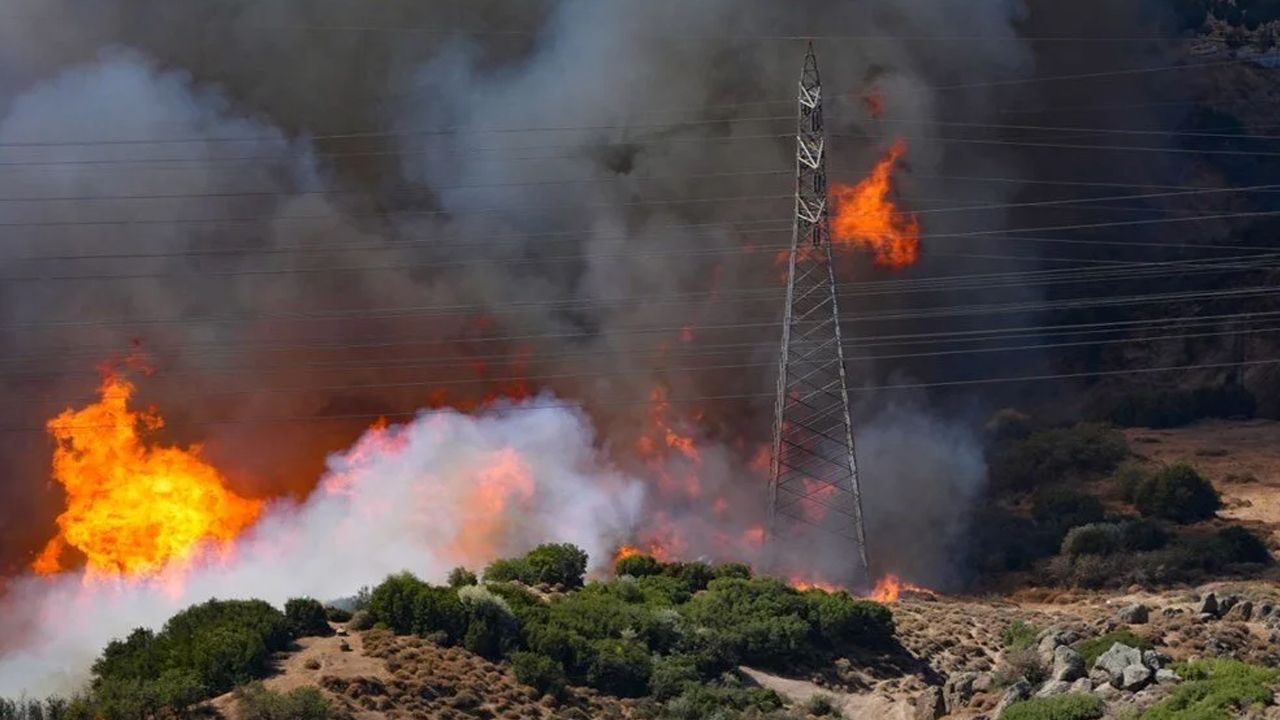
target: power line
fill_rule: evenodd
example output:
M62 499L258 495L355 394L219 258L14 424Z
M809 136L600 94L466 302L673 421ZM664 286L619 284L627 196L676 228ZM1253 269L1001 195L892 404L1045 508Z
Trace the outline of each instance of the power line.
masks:
M687 293L664 293L656 296L640 295L594 298L535 300L505 300L496 303L461 303L283 313L256 311L241 314L199 317L94 319L58 322L43 321L0 325L0 330L128 325L144 325L198 323L233 323L249 319L261 321L283 320L308 321L444 316L482 312L501 315L507 312L523 312L530 308L608 307L617 304L627 305L639 302L662 304L702 299L710 300L752 298L774 302L781 289L776 287L717 289ZM851 298L930 292L1071 284L1163 274L1176 269L1183 275L1218 272L1268 270L1277 266L1269 262L1280 258L1280 253L1219 259L1190 259L1166 261L1114 261L1098 267L1084 269L1066 268L998 273L961 274L862 282L852 289L845 288L840 297ZM650 254L686 256L722 252L718 251L678 250ZM787 250L789 245L756 247L755 251ZM769 260L774 260L764 253L747 253ZM650 253L633 253L622 257L644 256Z
M381 339L367 342L349 340L335 343L313 342L296 342L265 344L238 343L235 352L303 350L335 352L362 349L382 349L467 344L475 345L514 341L591 339L606 335L611 337L776 328L780 323L776 321L717 324L686 324L678 326L629 327L604 333L593 331L507 335L488 335L473 338L459 337L427 340L411 339ZM987 316L1007 314L1019 315L1058 309L1173 303L1195 300L1213 300L1241 297L1260 297L1279 292L1273 285L1229 290L1083 298L1033 305L1025 303L961 306L940 311L925 311L875 314L869 313L843 318L842 323L869 322L948 316ZM153 347L152 351L181 350L203 347L226 348L223 342L187 342L181 345ZM36 359L11 355L4 359L9 362ZM89 354L98 355L113 349L106 348ZM60 353L57 357L67 357L68 353Z
M1280 184L1259 184L1246 186L1187 188L1154 193L1131 194L1058 199L1046 201L959 206L948 208L903 211L895 214L903 215L974 210L1020 208L1046 205L1133 200L1229 193L1271 192L1280 190ZM128 200L223 199L246 197L286 197L290 198L341 195L361 195L363 191L307 191L293 192L271 191L237 191L231 192L179 193L159 193L151 194L0 197L0 202L30 203L43 202L78 202ZM653 178L670 180L749 176L775 175L786 174L782 171L750 171L738 172L695 174L679 176L657 176ZM479 189L493 187L493 184L447 187L432 187L433 190ZM652 201L660 203L685 201L680 199ZM760 196L746 196L748 200L762 199ZM541 206L529 206L529 209L542 209ZM778 196L764 196L763 199L772 199ZM618 177L612 179L646 179ZM545 184L561 184L561 180ZM495 187L512 186L504 183ZM587 182L599 182L599 178ZM531 183L518 183L525 186ZM574 183L583 181L568 181Z
M496 361L500 365L519 365L531 360L530 356L508 353L500 355L476 356L464 361L454 360L402 361L395 364L297 364L266 366L260 363L212 366L184 365L182 369L161 371L160 378L234 374L239 375L248 370L267 373L337 373L414 370L455 370L476 371L477 362ZM1238 328L1208 332L1039 343L906 353L849 355L846 360L868 362L1012 352L1026 352L1068 348L1147 343L1280 332L1280 327ZM696 346L696 351L688 350L627 354L629 360L656 361L741 354L745 350L760 349L769 343L762 342ZM502 384L529 381L607 377L631 372L600 371L559 376L528 374L506 377L482 377L466 381ZM0 377L99 376L97 371L69 372L45 369L39 370L0 372ZM538 362L565 362L572 359L616 354L614 350L576 353L538 353ZM699 371L724 368L705 364L687 366L659 364L643 372L657 375L674 371ZM896 345L892 343L869 343L846 341L842 346L853 349ZM1076 334L1084 335L1120 332L1116 329L1088 331ZM773 367L777 363L770 362L737 367ZM1187 330L1197 326L1212 327L1202 323L1183 324ZM442 380L431 385L452 386L454 381ZM954 343L946 340L924 342L933 345ZM301 385L297 391L323 389ZM347 384L341 389L361 389L361 386ZM236 392L248 393L251 389Z
M628 370L611 369L587 372L580 371L552 374L523 374L500 377L481 377L461 379L440 379L324 385L266 386L211 390L179 395L165 394L165 400L188 399L245 395L304 393L344 391L348 392L407 389L423 387L444 388L478 385L509 385L519 383L543 384L556 381L604 378L657 376L671 372L704 372L734 370L755 370L775 367L777 363L770 361L726 364L668 365ZM1280 327L1204 333L1044 344L896 354L847 356L847 361L869 362L1026 351L1175 340L1280 332ZM87 396L72 403L95 402L93 398ZM349 372L364 368L344 368ZM182 376L197 373L173 373Z
M1024 140L998 139L961 138L926 135L887 135L848 133L832 133L832 137L841 137L865 139L890 139L900 137L905 139L935 142L946 144L962 144L1080 150L1182 154L1217 156L1235 156L1280 157L1280 151L1243 150L1121 145L1100 145L1028 141Z
M851 387L850 392L866 393L993 384L1008 384L1068 379L1081 379L1125 375L1135 375L1215 369L1229 369L1280 364L1280 360L1257 360L1231 363L1218 363L1092 372L980 378L964 380L857 387ZM742 394L665 398L660 401L646 400L593 403L552 403L513 405L500 403L489 406L488 411L497 414L522 411L566 410L580 413L584 408L627 407L685 404L720 401L755 400L775 397L773 393L748 393ZM464 414L454 409L425 409L412 412L394 412L248 418L233 420L214 420L191 423L197 426L265 425L341 421L411 419L450 414ZM0 426L0 432L19 433L46 433L45 427ZM77 425L61 427L66 430L84 430L111 429L119 425Z
M391 265L339 266L304 268L243 269L227 271L194 270L142 273L61 275L45 274L29 276L10 276L2 279L12 282L29 282L103 280L126 280L161 277L212 276L231 276L240 277L290 275L308 275L347 272L365 272L407 269L417 267L431 267L439 263L399 263ZM1065 225L939 233L924 233L919 236L921 240L954 239L976 237L1005 237L1015 240L1021 239L1016 233L1129 227L1171 223L1197 222L1255 217L1271 217L1280 215L1280 211L1243 211L1212 215L1070 224ZM1273 248L1223 245L1222 250L1230 247L1269 250ZM734 198L708 199L707 203L748 198ZM790 199L790 196L763 196L769 199ZM108 224L128 225L124 220ZM1034 242L1035 238L1024 238L1028 242ZM82 224L101 224L96 221ZM691 200L679 202L699 202Z

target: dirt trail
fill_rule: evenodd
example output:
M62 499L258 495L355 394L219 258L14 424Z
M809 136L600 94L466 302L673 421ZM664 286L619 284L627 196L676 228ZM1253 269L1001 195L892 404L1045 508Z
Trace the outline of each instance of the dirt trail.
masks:
M760 686L774 691L790 701L803 705L816 695L825 695L832 699L834 706L840 710L845 718L875 718L879 720L913 720L913 706L910 698L894 697L878 693L865 693L853 694L831 691L807 681L784 678L742 666L740 671Z
M277 673L263 682L267 689L278 692L288 692L300 687L317 686L322 675L346 678L369 677L390 680L391 674L382 660L364 654L363 639L357 632L348 636L314 637L297 640L297 647L281 660ZM230 720L239 718L233 693L228 693L210 701L210 705ZM378 712L357 713L358 720L382 720L386 715ZM341 630L343 626L334 624L335 630ZM341 649L345 642L350 650Z

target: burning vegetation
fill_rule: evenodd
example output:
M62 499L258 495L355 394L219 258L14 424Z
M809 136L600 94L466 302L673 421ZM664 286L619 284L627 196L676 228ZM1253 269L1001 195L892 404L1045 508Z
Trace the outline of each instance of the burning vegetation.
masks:
M66 492L66 509L57 519L58 531L32 565L39 574L51 574L66 570L68 549L83 556L88 575L137 575L153 573L186 562L206 543L225 548L260 515L263 502L240 497L228 489L224 475L200 457L200 448L163 447L147 437L165 426L163 418L155 411L135 411L129 405L135 386L114 371L105 373L99 391L101 400L79 410L67 410L48 422L48 430L57 443L53 456L53 476Z
M885 268L900 269L914 265L920 257L920 224L913 213L901 210L892 199L893 187L893 172L907 151L906 142L900 139L894 143L884 156L877 162L869 177L854 185L836 184L831 188L832 204L832 236L834 242L870 252L876 264Z

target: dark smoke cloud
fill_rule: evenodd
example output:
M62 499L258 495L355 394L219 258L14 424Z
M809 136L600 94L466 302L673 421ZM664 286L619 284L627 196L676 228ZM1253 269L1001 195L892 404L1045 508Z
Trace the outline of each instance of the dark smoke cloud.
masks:
M855 181L898 133L911 137L910 166L901 178L905 203L920 208L1007 201L1018 186L959 183L937 175L1028 175L1006 149L942 144L928 129L935 120L981 121L1011 93L981 83L1030 77L1040 59L1017 31L1037 16L1012 0L833 3L750 0L386 2L373 9L347 0L155 4L51 2L32 7L9 0L0 9L19 18L0 29L0 143L184 139L165 144L2 146L3 160L32 163L2 168L3 196L197 195L164 199L4 204L4 221L28 223L110 221L114 224L7 228L0 259L5 276L138 274L138 279L6 282L0 292L5 348L5 426L34 429L60 408L92 394L94 363L141 345L158 371L140 390L170 417L170 438L206 441L207 452L246 493L305 495L327 452L345 447L368 421L241 424L248 419L390 414L482 396L494 388L485 378L556 376L547 386L588 408L619 462L628 463L655 382L667 383L672 397L768 393L777 328L697 331L697 343L741 345L731 354L681 357L680 326L770 324L780 307L733 294L776 284L771 257L788 238L789 201L715 202L729 195L787 195L787 175L705 178L710 174L790 169L788 139L802 43L751 40L756 35L848 35L818 43L834 128L833 176ZM49 534L59 497L46 487L48 452L38 431L0 438L9 474L0 487L0 562L23 563ZM882 509L973 451L965 435L921 403L872 419L872 447L895 449L922 431L932 449L907 469L876 456L865 477ZM769 432L769 399L706 406L698 440L721 459L705 480L710 494L734 487L733 526L759 521L763 492L745 466ZM951 253L1008 253L1006 240L931 245L910 278L989 268ZM910 533L940 520L927 514L903 518L898 530L939 541L920 550L918 573L935 576L953 532ZM1001 227L1004 212L923 215L928 233ZM726 521L691 499L667 510L709 539ZM166 254L149 258L29 262L27 257L93 253ZM969 499L981 484L979 467L967 460L950 496ZM910 307L912 300L880 296L850 300L851 312ZM920 366L856 366L859 379L928 372ZM775 222L776 234L673 226ZM869 118L861 98L874 85L886 98L884 119ZM272 316L366 310L322 321ZM729 371L686 369L698 364L759 366ZM850 280L885 276L851 266ZM371 316L377 308L436 308ZM884 334L886 325L867 323L858 332ZM527 127L593 129L485 132Z

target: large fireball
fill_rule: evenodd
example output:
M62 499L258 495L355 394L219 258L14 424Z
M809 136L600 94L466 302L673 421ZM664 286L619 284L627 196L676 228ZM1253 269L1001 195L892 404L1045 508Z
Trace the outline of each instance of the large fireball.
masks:
M101 400L80 410L66 410L46 425L58 443L53 458L53 475L66 491L66 509L57 519L59 531L32 566L38 573L49 574L65 569L60 557L66 545L80 551L86 558L90 574L144 574L158 571L172 561L187 559L203 542L228 542L260 515L262 502L243 498L227 490L224 476L200 458L200 448L163 447L148 443L143 434L163 427L163 419L155 412L137 412L128 407L135 386L116 374L107 374L100 387Z

